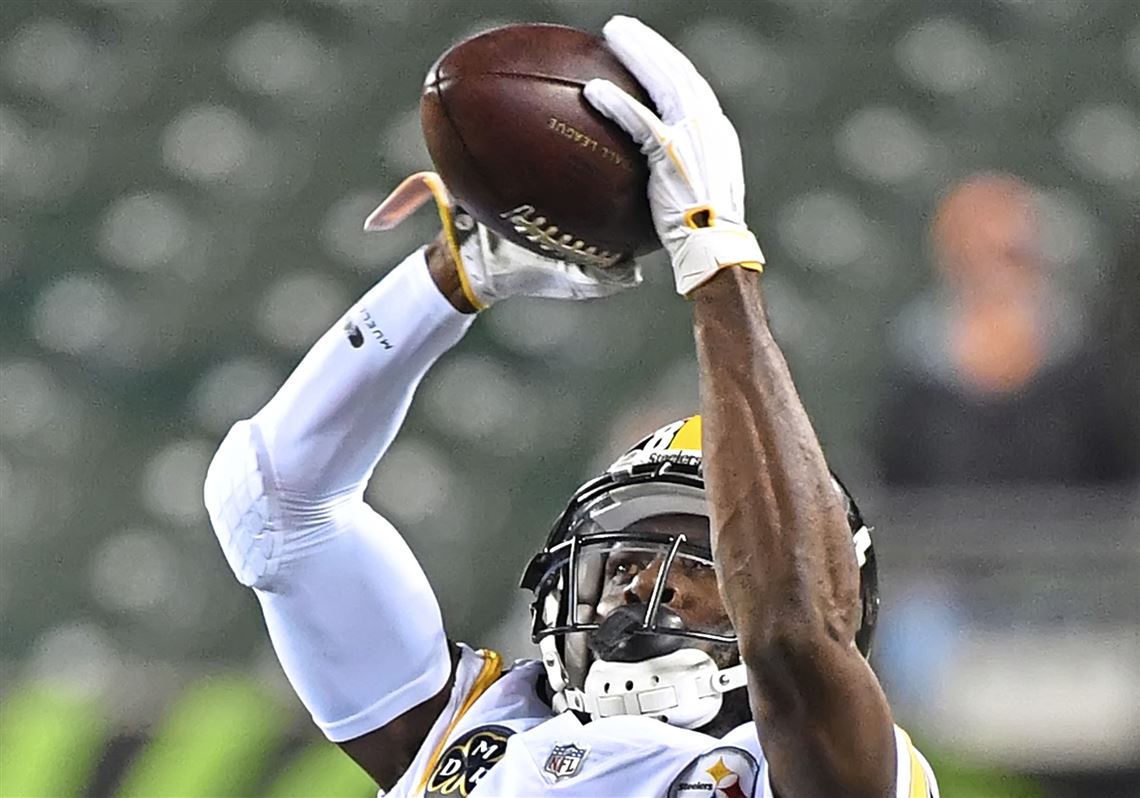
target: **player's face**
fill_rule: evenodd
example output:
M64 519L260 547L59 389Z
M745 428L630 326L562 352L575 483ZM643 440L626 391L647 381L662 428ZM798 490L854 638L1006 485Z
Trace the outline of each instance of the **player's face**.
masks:
M685 557L678 557L668 571L666 583L661 595L661 603L679 616L687 629L731 634L731 625L720 595L713 567ZM648 603L663 564L664 554L660 549L651 550L636 544L619 544L612 549L606 561L602 587L596 610L599 622L621 605ZM683 533L691 543L707 545L709 540L708 520L697 515L658 515L629 525L627 532L653 532L669 535ZM723 668L736 658L736 646L693 640L685 645L706 650Z

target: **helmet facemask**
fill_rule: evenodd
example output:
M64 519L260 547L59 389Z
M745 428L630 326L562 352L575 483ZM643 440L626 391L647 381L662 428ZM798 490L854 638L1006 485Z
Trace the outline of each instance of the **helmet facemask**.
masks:
M550 547L541 561L543 575L537 580L534 633L556 693L561 687L568 706L602 717L618 714L648 714L691 729L709 722L719 712L723 691L743 685L743 669L739 667L735 636L719 598L708 539L704 488L684 478L675 480L633 480L600 493L572 507L563 520L562 542Z
M723 695L746 685L746 673L715 582L707 528L708 508L702 471L700 416L694 416L660 428L621 456L602 476L581 486L555 523L544 548L530 561L520 585L534 593L532 639L539 645L557 711L572 709L597 718L620 714L649 715L684 728L719 727L749 713L747 702L740 693L726 706ZM865 657L869 654L879 603L876 561L869 531L847 489L835 478L834 485L844 504L860 576L860 622L854 641ZM628 586L639 598L631 603L622 585L613 583L615 568L641 569L640 584ZM684 584L693 571L709 580L714 601L696 609L685 599L707 595L705 587ZM673 521L679 517L700 518L707 524L702 534L688 534L691 528ZM673 581L683 589L675 602L668 594Z

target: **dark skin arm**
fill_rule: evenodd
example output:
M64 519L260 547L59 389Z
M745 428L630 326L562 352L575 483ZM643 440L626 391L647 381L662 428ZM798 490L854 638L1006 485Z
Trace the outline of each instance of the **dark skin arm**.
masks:
M451 649L452 664L451 674L443 688L434 696L402 714L384 726L353 739L338 744L340 748L374 779L384 791L390 790L410 765L434 723L447 704L454 682L456 665L458 660L458 649L452 644ZM456 268L441 234L428 248L427 255L429 273L442 294L461 313L474 313L475 309L464 296Z
M777 793L783 798L882 798L893 794L896 765L892 715L878 680L854 644L859 612L858 575L850 531L840 499L833 488L821 448L793 384L786 362L771 334L763 301L760 274L728 267L693 292L694 327L700 371L705 476L711 509L713 553L720 587L748 673L751 708Z
M442 231L427 248L427 258L429 273L442 294L459 312L467 314L475 313L476 309L464 295L458 272L458 268L451 255Z
M389 791L409 767L431 728L447 704L453 686L459 650L452 644L451 649L452 668L450 676L442 689L434 696L400 715L384 726L337 745L374 780L381 789Z

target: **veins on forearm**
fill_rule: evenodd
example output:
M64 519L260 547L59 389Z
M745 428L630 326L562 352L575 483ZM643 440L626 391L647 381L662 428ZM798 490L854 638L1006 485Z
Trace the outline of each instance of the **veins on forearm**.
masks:
M694 325L701 376L706 478L713 520L715 554L729 612L741 642L742 653L765 648L791 634L824 632L828 637L853 638L857 611L857 580L845 517L812 426L795 390L786 363L769 330L757 274L734 269L722 272L695 293Z

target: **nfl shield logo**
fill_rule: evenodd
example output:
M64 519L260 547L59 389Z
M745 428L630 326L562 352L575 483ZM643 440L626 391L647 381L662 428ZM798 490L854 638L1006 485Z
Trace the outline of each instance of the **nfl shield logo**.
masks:
M588 752L588 748L577 746L573 744L555 745L546 761L543 769L545 773L552 775L556 781L574 776L578 771L583 760Z

